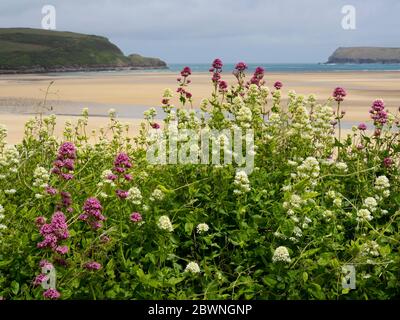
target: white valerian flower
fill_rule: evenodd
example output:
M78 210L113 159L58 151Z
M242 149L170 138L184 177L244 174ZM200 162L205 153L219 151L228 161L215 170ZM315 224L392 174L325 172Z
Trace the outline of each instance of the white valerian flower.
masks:
M328 195L326 196L332 199L335 199L336 197L336 192L332 190L330 190L326 193Z
M8 190L4 190L5 194L7 194L11 195L16 193L17 191L14 189L6 189Z
M5 210L4 209L4 208L1 204L0 207L0 214L3 214Z
M380 176L376 178L375 183L375 189L378 190L382 190L390 188L390 186L389 179L385 176Z
M142 196L140 191L137 187L133 187L128 190L128 194L127 199L133 203L134 204L138 205L140 204L142 200Z
M108 110L108 114L110 118L115 118L116 116L116 110L113 108L112 108Z
M247 175L245 171L238 171L235 176L234 184L236 187L236 189L234 191L235 194L243 194L248 192L251 190L250 185L250 183Z
M293 230L293 234L298 238L302 237L303 234L301 228L300 228L296 226L295 226Z
M390 196L390 190L384 190L382 194L384 198L385 197L386 198Z
M367 209L360 209L357 213L357 217L359 217L356 219L360 221L363 220L371 221L373 218L370 211Z
M273 263L274 262L285 262L290 263L291 261L291 259L288 250L285 246L281 246L277 248L276 248L272 258Z
M200 233L204 233L208 231L209 231L209 227L208 224L205 223L201 223L197 225L197 233L202 234Z
M195 262L189 262L186 267L185 270L185 272L189 272L195 274L200 273L200 269L199 265Z
M291 166L297 166L298 165L296 161L288 160L288 165Z
M302 198L298 195L295 194L291 195L290 201L290 205L294 208L300 208L300 206L304 203L304 199L303 201Z
M238 111L236 115L236 118L240 125L246 128L250 127L250 124L252 120L252 110L244 105L242 105Z
M99 197L104 198L104 199L108 198L108 197L107 193L103 192L100 192Z
M333 212L330 210L325 210L322 214L323 218L324 218L329 221L329 220L335 216Z
M163 200L165 196L162 190L161 190L157 188L157 189L154 190L151 195L149 199L151 201L161 201Z
M160 217L158 223L158 227L163 230L170 231L168 232L173 232L173 227L171 222L169 218L169 217L164 215Z
M377 203L377 202L374 197L369 197L364 200L364 206L372 212L376 211Z
M164 88L163 97L164 98L172 98L173 96L173 92L170 88L166 88L165 90Z
M318 177L320 169L319 166L319 162L313 157L308 157L303 161L301 165L297 167L297 172L298 176L302 178L311 177L315 178Z
M36 187L42 188L46 188L48 186L48 182L50 177L49 171L44 168L45 167L37 166L33 174L34 178L33 186Z
M342 199L340 198L336 198L333 200L333 204L337 207L341 207L342 205Z
M346 163L342 162L339 162L335 164L335 167L339 170L343 172L347 172L348 171L348 167Z
M20 161L20 159L19 161L20 155L18 151L15 146L11 145L6 145L3 150L3 152L0 156L0 170L2 167L7 168L7 171L13 173L17 172L17 167Z
M377 242L373 241L367 241L366 243L362 245L361 250L361 255L366 256L370 255L371 256L379 256L379 245Z

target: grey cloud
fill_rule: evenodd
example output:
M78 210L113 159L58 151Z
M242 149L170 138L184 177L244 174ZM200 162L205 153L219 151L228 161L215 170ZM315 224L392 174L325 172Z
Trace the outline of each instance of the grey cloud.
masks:
M53 4L57 10L57 29L66 30L107 36L127 53L135 52L161 57L170 62L205 62L217 56L223 57L227 62L242 59L255 62L316 62L325 60L332 50L341 45L365 45L398 46L400 23L397 16L400 12L400 3L396 0L338 0L301 0L297 1L279 0L115 0L64 1L58 0L39 1L32 0L2 0L0 4L0 27L14 27L19 26L40 27L42 4ZM346 31L341 28L341 7L346 4L354 5L357 10L357 30Z

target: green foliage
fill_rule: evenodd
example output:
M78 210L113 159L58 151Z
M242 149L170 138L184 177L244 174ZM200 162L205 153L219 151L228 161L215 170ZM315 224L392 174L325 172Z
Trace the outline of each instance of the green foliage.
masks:
M57 287L62 299L387 299L399 296L399 234L400 220L399 145L398 130L393 119L384 126L379 137L354 130L345 141L335 140L331 124L333 116L329 103L319 106L312 97L305 99L290 93L287 108L280 105L280 91L272 92L274 112L264 113L269 93L265 87L253 85L231 89L228 102L224 94L215 93L211 99L203 102L201 120L195 119L193 112L180 109L176 115L180 128L205 129L243 127L255 128L255 168L248 178L248 190L244 178L238 182L237 165L150 164L145 157L152 140L147 135L154 120L154 112L147 113L140 135L132 139L127 128L115 118L112 111L109 126L100 130L95 137L88 135L86 128L89 119L86 110L76 124L66 124L61 142L53 136L56 117L36 118L27 123L23 142L14 149L4 145L5 134L0 130L1 159L0 164L0 203L4 209L0 239L0 296L6 299L43 299L43 289L32 285L33 278L40 273L39 262L45 258L53 263L57 272ZM60 201L59 195L51 197L36 182L38 165L49 172L53 165L60 143L67 141L74 143L77 149L73 180L63 181L52 173L46 183L62 191L71 192L73 212L65 211L68 220L69 238L63 243L70 248L64 258L48 249L39 249L36 244L43 240L34 220L40 216L50 219ZM88 197L99 197L106 219L102 228L94 230L78 218ZM128 170L133 180L118 179L112 183L102 173L113 168L115 156L121 152L127 153L134 166ZM356 290L342 288L343 266L353 264L356 269ZM139 188L142 198L137 202L116 197L116 188L127 190L133 187ZM169 216L174 231L160 228L160 216ZM96 261L102 264L102 269L89 271L84 266L89 261ZM143 222L134 222L129 219L132 212L141 212ZM171 120L173 107L166 102L166 126ZM198 263L201 272L188 272L189 262ZM374 219L361 218L359 213L368 208ZM390 156L396 165L385 167L382 159ZM251 118L242 118L245 106L251 110ZM221 119L221 114L229 108L231 114ZM201 231L199 224L208 224L209 229Z

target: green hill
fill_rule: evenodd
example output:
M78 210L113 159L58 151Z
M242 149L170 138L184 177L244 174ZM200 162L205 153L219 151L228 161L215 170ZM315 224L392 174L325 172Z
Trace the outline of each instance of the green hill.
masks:
M141 68L166 68L166 63L159 59L143 57L136 54L126 57L120 49L106 38L100 36L75 33L23 28L0 28L0 73L39 72L74 71L109 70L120 68L140 69Z
M373 47L339 47L329 58L327 63L400 63L400 48Z

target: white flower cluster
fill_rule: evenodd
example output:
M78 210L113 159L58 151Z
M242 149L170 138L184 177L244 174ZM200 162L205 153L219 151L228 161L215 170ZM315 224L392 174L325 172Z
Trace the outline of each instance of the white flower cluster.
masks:
M269 117L269 122L272 126L279 127L279 126L281 123L281 118L279 114L280 113L272 112Z
M0 155L0 171L2 168L6 168L8 172L14 173L18 172L18 165L20 161L19 160L20 156L18 150L12 145L8 145L4 147L2 155ZM3 178L4 180L5 176L2 176L0 179Z
M370 221L374 218L373 217L368 209L359 209L357 213L357 220L360 221L367 220L365 221Z
M369 197L364 200L364 207L372 212L376 211L378 205L376 199L372 197Z
M376 242L371 240L362 245L361 250L361 255L366 256L375 256L375 257L379 256L379 244Z
M291 128L287 133L288 135L293 136L299 136L305 140L312 140L312 125L311 125L309 113L307 109L304 105L304 96L297 96L297 98L295 93L293 93L289 97L288 107L289 111L292 115L292 119Z
M127 199L132 202L132 203L137 205L141 204L142 199L142 195L140 191L137 187L133 187L128 190L128 194Z
M281 246L277 248L276 248L273 255L272 260L274 263L279 262L285 262L290 263L291 261L291 259L288 250L285 246Z
M335 166L338 170L342 172L346 172L348 171L348 167L346 163L342 162L337 162L335 165Z
M327 197L332 199L335 206L339 208L342 207L342 201L341 194L332 190L331 190L327 192Z
M151 201L162 201L164 199L165 195L162 190L161 190L157 188L157 189L154 190L151 195L149 199Z
M325 210L322 214L322 217L329 222L331 219L335 217L335 215L333 211L329 210Z
M236 188L234 191L235 194L243 194L249 192L250 192L251 188L250 187L250 182L247 175L245 171L238 171L235 176L234 184Z
M173 232L173 226L169 218L169 217L164 215L160 217L158 223L158 227L163 230L165 230L169 232Z
M201 272L200 269L199 265L195 262L189 262L186 267L185 270L185 272L189 272L195 274L197 274Z
M173 92L170 88L166 88L165 90L164 88L163 97L164 98L173 98Z
M389 187L390 189L390 184L389 179L385 176L380 176L376 178L374 188L378 191L380 191L385 198L389 197L390 193Z
M298 209L306 202L300 196L296 194L292 194L289 201L287 202L286 200L283 204L283 206L286 210L287 209L291 208ZM293 211L288 211L289 216L290 215L293 214Z
M208 224L204 223L201 223L197 225L197 233L201 234L206 232L209 231L209 227Z
M149 121L152 121L155 117L157 114L156 110L154 109L156 108L151 108L147 110L144 113L144 118Z
M45 167L37 166L35 170L34 169L33 178L34 176L33 186L36 187L43 189L47 187L50 176L49 171L44 168Z
M112 108L108 110L108 113L109 117L113 119L116 118L116 110Z
M313 157L307 157L297 168L297 177L301 179L309 178L311 182L311 185L314 186L317 184L316 178L318 178L320 173L320 169L319 162Z
M240 97L236 97L233 101L233 108L235 113L235 117L239 125L244 128L250 128L252 120L252 112L250 108L248 108Z
M324 135L328 133L331 138L332 125L331 122L333 119L333 110L330 106L324 105L325 106L319 105L318 105L314 108L314 112L310 116L313 122L313 131L315 135L319 137Z

